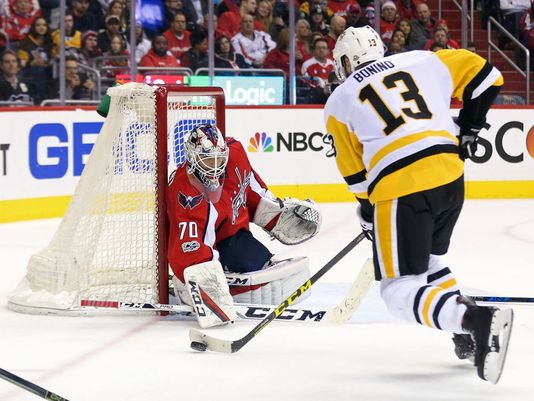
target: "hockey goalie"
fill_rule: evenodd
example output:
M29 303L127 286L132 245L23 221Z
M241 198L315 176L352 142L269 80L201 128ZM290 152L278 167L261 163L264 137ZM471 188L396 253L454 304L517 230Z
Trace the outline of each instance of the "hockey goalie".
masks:
M186 161L172 173L167 190L167 198L169 225L168 260L173 272L173 287L179 300L194 307L199 324L203 328L225 324L236 319L233 303L278 304L290 294L309 277L308 259L304 257L275 261L271 252L250 231L249 222L255 223L284 245L295 245L311 238L320 230L321 216L315 203L310 200L287 199L281 200L274 196L252 167L241 142L224 136L216 126L200 125L191 131L184 144Z

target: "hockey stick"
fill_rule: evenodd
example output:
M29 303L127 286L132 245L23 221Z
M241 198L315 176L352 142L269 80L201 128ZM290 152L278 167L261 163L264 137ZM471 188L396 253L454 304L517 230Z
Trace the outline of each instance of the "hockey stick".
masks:
M194 309L187 305L160 304L110 301L86 300L82 300L81 305L82 309L90 310L107 309L115 309L128 312L138 312L142 311L149 312L161 311L173 313L186 316L195 316ZM321 322L330 311L305 309L299 308L287 309L276 318L279 320L290 321ZM275 306L252 305L236 304L235 306L238 317L242 319L262 319L274 310Z
M68 401L67 399L26 380L9 372L5 370L0 368L0 377L11 383L47 400L60 401Z
M204 351L208 349L212 351L227 353L234 353L238 351L245 345L270 323L283 313L283 311L305 292L319 279L345 256L359 243L366 237L363 231L337 254L325 265L304 283L248 333L242 338L235 340L225 340L210 336L196 329L191 329L189 334L191 341L191 348L200 351Z
M497 303L534 303L534 298L526 297L510 297L488 296L484 296L468 295L472 300L480 302Z
M374 280L374 268L372 259L367 259L366 261L360 270L358 275L352 286L341 302L336 306L328 310L323 320L332 323L344 324L350 319L368 292L371 285Z

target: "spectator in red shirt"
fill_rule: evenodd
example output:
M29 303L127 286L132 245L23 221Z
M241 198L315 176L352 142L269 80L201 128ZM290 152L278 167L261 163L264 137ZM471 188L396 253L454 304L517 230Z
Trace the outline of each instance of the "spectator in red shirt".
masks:
M295 42L296 53L295 57L299 62L303 62L308 59L312 56L310 46L311 30L310 25L307 20L302 19L297 21L295 28L296 29Z
M398 15L396 5L391 1L386 1L382 6L380 26L380 33L382 40L386 43L390 41L394 30L395 30L396 24L398 20Z
M241 21L243 16L250 15L254 16L257 6L256 0L241 0L240 7L232 10L229 10L220 15L218 24L219 28L227 32L232 36L233 36L240 32L241 28ZM260 31L263 29L259 21L254 21L254 29Z
M180 67L180 64L177 60L168 50L168 43L166 38L162 35L156 35L152 41L152 48L146 55L142 57L139 65L142 67Z
M329 33L324 37L328 42L329 47L331 52L330 51L330 56L332 59L332 52L335 46L337 39L344 31L346 26L346 22L345 18L338 16L332 16L330 23L330 29Z
M10 42L20 42L28 34L31 25L33 21L40 13L39 9L34 9L30 1L31 0L16 0L12 8L10 16L6 20L5 29Z
M324 88L328 80L329 75L334 69L334 62L328 57L330 52L327 41L323 38L316 40L313 45L313 57L307 60L303 63L301 71L303 77L316 78L315 81L318 87Z
M289 30L288 28L284 28L280 33L277 40L276 47L268 53L265 59L263 67L273 69L280 69L284 71L285 76L286 80L289 76ZM296 60L295 71L297 75L300 72L302 63Z
M168 42L168 48L174 57L178 59L183 54L191 47L190 38L191 33L186 29L187 20L184 14L179 10L175 15L173 20L172 20L170 28L163 33Z
M328 0L327 5L328 3L328 6L336 16L340 16L344 17L349 6L351 4L355 2L355 0Z
M429 50L435 44L442 46L445 49L460 49L459 43L454 40L450 39L449 34L446 29L442 28L437 28L434 32L433 38L428 40L424 46L424 50Z

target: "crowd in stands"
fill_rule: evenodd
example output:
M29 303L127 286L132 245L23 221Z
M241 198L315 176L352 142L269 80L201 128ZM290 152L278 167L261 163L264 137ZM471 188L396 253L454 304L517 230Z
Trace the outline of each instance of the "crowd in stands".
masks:
M296 72L299 84L307 90L304 102L321 103L328 97L334 69L332 53L337 37L348 27L375 26L376 17L380 19L381 36L388 48L387 55L418 49L434 50L446 48L458 48L458 43L449 34L446 21L434 19L425 0L382 0L380 10L375 10L373 0L219 0L216 4L213 24L215 28L215 67L229 69L281 69L287 75L289 71L289 5L295 5ZM57 12L58 0L0 0L0 24L3 32L0 36L0 68L0 100L30 100L38 104L47 98L58 98L57 72L60 40ZM100 94L94 94L95 82L88 77L90 72L85 66L97 69L111 83L119 75L127 74L130 66L130 2L123 0L67 0L68 9L65 18L66 73L68 99L98 99ZM139 22L135 28L136 38L135 59L138 67L188 68L193 71L208 66L208 0L160 0L165 20L159 28L142 26Z

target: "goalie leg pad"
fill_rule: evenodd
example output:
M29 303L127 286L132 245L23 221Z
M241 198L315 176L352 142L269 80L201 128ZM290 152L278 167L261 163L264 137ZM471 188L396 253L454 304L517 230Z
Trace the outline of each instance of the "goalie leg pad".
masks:
M217 261L211 261L187 267L184 272L185 286L190 300L195 310L197 319L200 327L205 328L221 325L236 320L237 317L232 298L221 264Z
M229 272L225 274L235 303L255 304L266 305L278 305L289 296L304 282L310 277L309 260L307 257L298 257L272 262L262 270L243 274ZM298 303L309 296L311 291L308 291L298 298Z

